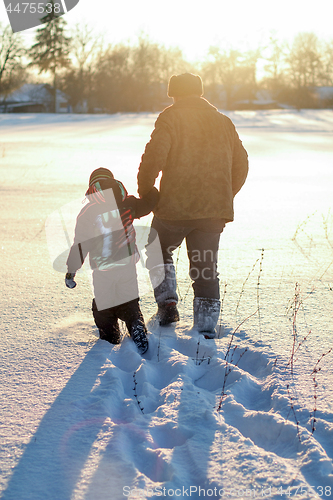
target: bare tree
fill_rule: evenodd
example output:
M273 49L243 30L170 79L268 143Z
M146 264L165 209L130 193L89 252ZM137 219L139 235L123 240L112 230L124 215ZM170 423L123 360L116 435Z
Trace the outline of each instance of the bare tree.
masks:
M97 68L97 62L103 49L103 35L94 33L94 30L85 25L77 24L71 32L71 51L70 58L71 62L70 67L62 79L62 88L71 97L71 104L79 110L92 112L93 108L93 96L94 78Z
M71 32L72 46L72 57L74 60L74 64L81 72L90 69L95 65L97 53L103 48L103 35L94 33L94 30L86 24L84 25L77 23Z
M287 72L289 87L289 93L292 97L293 103L298 109L303 108L316 107L316 98L313 92L313 87L321 85L323 69L323 63L320 42L317 36L313 33L302 32L295 36L295 37L286 60L288 64Z
M322 55L320 49L320 45L318 37L313 33L300 33L295 37L286 61L289 63L289 72L291 83L293 86L299 89L317 85L320 81L320 76L322 72Z
M285 82L286 60L286 46L285 42L281 41L275 36L271 35L268 43L265 47L263 53L264 58L266 63L264 67L265 75L263 82L264 86L276 92L282 88Z
M22 59L26 51L23 45L20 35L21 34L13 33L9 25L4 28L0 23L0 94L5 98L13 90L21 85L23 78L23 68Z
M324 84L328 86L333 86L333 40L330 40L325 43L323 50L323 58L322 62L323 68L323 72L322 79Z
M110 45L99 55L97 63L97 70L94 76L94 101L97 108L101 110L110 112L129 111L133 111L133 100L135 97L135 85L133 81L131 69L131 47L124 44L118 44L114 46Z
M185 61L181 50L176 47L166 48L164 45L153 42L148 37L141 34L138 38L137 44L133 48L132 72L136 82L141 86L141 102L138 103L140 109L161 109L161 104L167 100L167 84L169 79L172 74L177 74L192 70L190 64Z
M256 88L256 64L259 56L259 52L250 52L242 54L240 51L233 49L222 49L216 46L209 48L208 59L202 66L202 72L207 89L209 87L218 102L222 90L225 95L225 104L228 109L232 108L236 99L240 98L253 99ZM215 100L213 96L212 100Z
M175 72L186 71L189 65L184 61L180 50L169 48L154 42L144 35L140 35L136 44L131 46L127 44L110 45L100 54L96 68L94 83L95 102L98 108L111 112L126 111L154 111L162 109L167 98L166 92L168 79Z
M162 82L166 85L170 77L174 74L179 74L187 72L197 72L190 63L185 60L182 51L177 47L173 47L166 49L162 46L160 54L160 74Z
M132 73L140 98L137 102L137 110L143 110L154 109L158 104L161 98L161 91L163 84L165 84L162 66L166 61L168 53L164 46L150 40L148 37L141 34L138 39L137 43L132 50Z

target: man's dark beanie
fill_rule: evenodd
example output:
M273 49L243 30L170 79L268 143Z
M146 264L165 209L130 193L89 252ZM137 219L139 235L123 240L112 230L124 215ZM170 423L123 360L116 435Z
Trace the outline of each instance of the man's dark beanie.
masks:
M168 88L168 97L184 97L192 95L203 96L203 84L200 76L189 73L185 73L180 75L174 75L170 78Z
M98 181L102 180L103 179L114 179L112 172L108 169L102 167L93 171L90 176L89 181L89 187L91 186Z

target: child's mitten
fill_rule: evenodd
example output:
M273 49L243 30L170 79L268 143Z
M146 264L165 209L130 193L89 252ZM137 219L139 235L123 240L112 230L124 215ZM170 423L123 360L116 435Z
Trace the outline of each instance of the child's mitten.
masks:
M67 287L72 289L72 288L76 287L76 282L74 281L75 273L71 273L67 272L65 278L65 282Z

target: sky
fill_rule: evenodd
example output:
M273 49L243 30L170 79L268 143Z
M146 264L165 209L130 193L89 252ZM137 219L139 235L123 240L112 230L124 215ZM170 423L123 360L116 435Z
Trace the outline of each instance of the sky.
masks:
M274 3L266 0L240 0L236 2L221 0L208 0L199 4L188 0L168 0L168 2L158 2L154 0L127 0L123 2L80 0L76 7L65 15L70 27L78 23L86 23L98 33L103 32L106 41L113 43L130 41L135 41L138 35L143 32L153 41L161 43L168 47L179 46L190 61L200 59L211 45L223 43L233 47L248 49L255 48L261 43L265 43L273 32L279 39L292 40L295 35L302 31L310 31L315 33L322 39L333 39L332 19L333 15L333 0L280 0ZM0 22L9 23L3 2L0 0ZM25 39L33 39L34 29L23 32Z

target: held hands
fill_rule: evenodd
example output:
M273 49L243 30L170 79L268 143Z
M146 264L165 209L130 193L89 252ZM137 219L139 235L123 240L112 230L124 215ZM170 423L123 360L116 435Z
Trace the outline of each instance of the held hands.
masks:
M66 273L65 280L66 286L71 289L75 287L76 287L76 282L74 281L75 273L68 273L70 272Z

